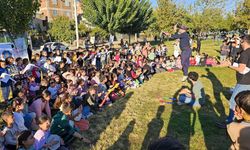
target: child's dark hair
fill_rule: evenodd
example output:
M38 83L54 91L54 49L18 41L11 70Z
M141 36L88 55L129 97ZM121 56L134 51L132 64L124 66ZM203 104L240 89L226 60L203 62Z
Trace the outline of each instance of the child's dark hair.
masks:
M188 74L188 78L194 81L197 81L199 77L198 73L194 72L189 72Z
M17 138L17 150L19 148L23 148L24 147L23 142L28 140L28 137L33 133L29 130L25 130L21 132Z
M185 147L178 141L172 137L168 136L165 136L167 137L161 138L155 141L149 145L148 150L185 150Z
M42 92L42 96L45 97L46 96L50 96L51 94L51 92L46 89Z
M63 103L62 104L60 108L60 110L64 113L71 111L75 108L75 105L72 103L65 102Z
M5 111L1 114L2 121L3 120L6 124L7 122L6 121L7 117L12 116L13 116L13 115L12 111L8 110L7 110Z
M90 86L88 90L89 91L96 90L98 88L95 86Z
M235 101L237 105L241 108L248 114L250 114L250 91L248 90L249 91L244 91L237 94L235 98Z
M24 103L23 99L19 98L20 97L16 97L14 99L13 97L12 103L12 107L14 111L18 105L19 106L23 104Z
M100 78L100 82L103 82L106 78L106 76L105 75L101 75Z
M41 124L42 124L47 121L49 120L50 122L50 118L46 115L44 115L40 116L37 120L38 125Z

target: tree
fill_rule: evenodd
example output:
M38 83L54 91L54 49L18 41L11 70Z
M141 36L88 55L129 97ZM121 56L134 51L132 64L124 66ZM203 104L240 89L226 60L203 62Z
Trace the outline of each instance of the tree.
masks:
M225 25L226 15L223 14L224 7L225 1L223 0L197 0L194 5L189 7L187 10L185 23L192 31L197 33L200 34L203 32L214 31L218 31L225 28L227 28L229 27Z
M109 35L108 32L98 27L96 27L91 30L91 35L93 36L97 35L101 37L102 38L106 39L108 36Z
M79 35L82 37L87 36L85 35L91 32L91 28L87 26L83 23L81 22L78 26L79 31Z
M64 16L59 16L54 19L54 20L51 24L51 26L48 32L50 33L52 37L59 41L68 42L72 42L75 36L74 25L74 21L70 20L68 17Z
M149 26L154 20L152 16L153 9L152 8L148 0L82 0L83 7L84 13L84 17L95 26L96 26L108 32L109 33L116 33L114 32L123 33L138 33L147 29Z
M158 6L156 9L156 17L158 26L161 31L166 31L170 32L173 31L173 26L178 23L180 24L181 23L184 21L184 16L185 10L181 8L178 8L176 4L171 0L158 0Z
M225 17L223 19L220 24L220 29L226 31L230 31L234 30L235 27L234 16L233 14L229 12L230 13L227 13Z
M29 30L31 21L36 12L39 8L40 4L40 1L38 0L0 0L0 29L2 30L6 30L7 33L12 40L13 42L13 40L16 36L24 34L25 32Z
M239 28L243 28L248 29L248 34L250 34L250 0L245 0L241 3L239 3L239 4L236 11L235 18L236 23Z

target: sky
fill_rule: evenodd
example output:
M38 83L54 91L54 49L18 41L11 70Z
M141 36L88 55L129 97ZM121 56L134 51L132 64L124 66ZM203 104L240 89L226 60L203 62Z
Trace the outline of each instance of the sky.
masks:
M237 1L240 1L238 0L226 0L226 10L229 11L233 9L234 11L236 6ZM174 0L178 3L182 3L186 5L189 5L195 2L195 0ZM157 0L150 0L154 8L155 7L157 6Z

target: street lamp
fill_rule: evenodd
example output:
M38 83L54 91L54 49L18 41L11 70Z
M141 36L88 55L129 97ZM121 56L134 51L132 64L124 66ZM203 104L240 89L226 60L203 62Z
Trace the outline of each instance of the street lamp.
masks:
M129 44L131 44L131 40L132 28L133 24L130 24L129 39Z
M77 50L79 47L79 39L78 26L77 12L77 2L76 1L78 0L73 0L74 2L74 9L75 23L75 28L76 36L77 46Z

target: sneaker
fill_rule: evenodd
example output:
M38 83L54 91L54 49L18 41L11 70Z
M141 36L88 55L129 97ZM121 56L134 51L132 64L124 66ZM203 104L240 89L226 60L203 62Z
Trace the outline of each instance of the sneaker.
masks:
M85 118L87 119L93 115L93 113L91 111Z
M188 76L183 76L182 81L183 82L185 82L187 80Z

